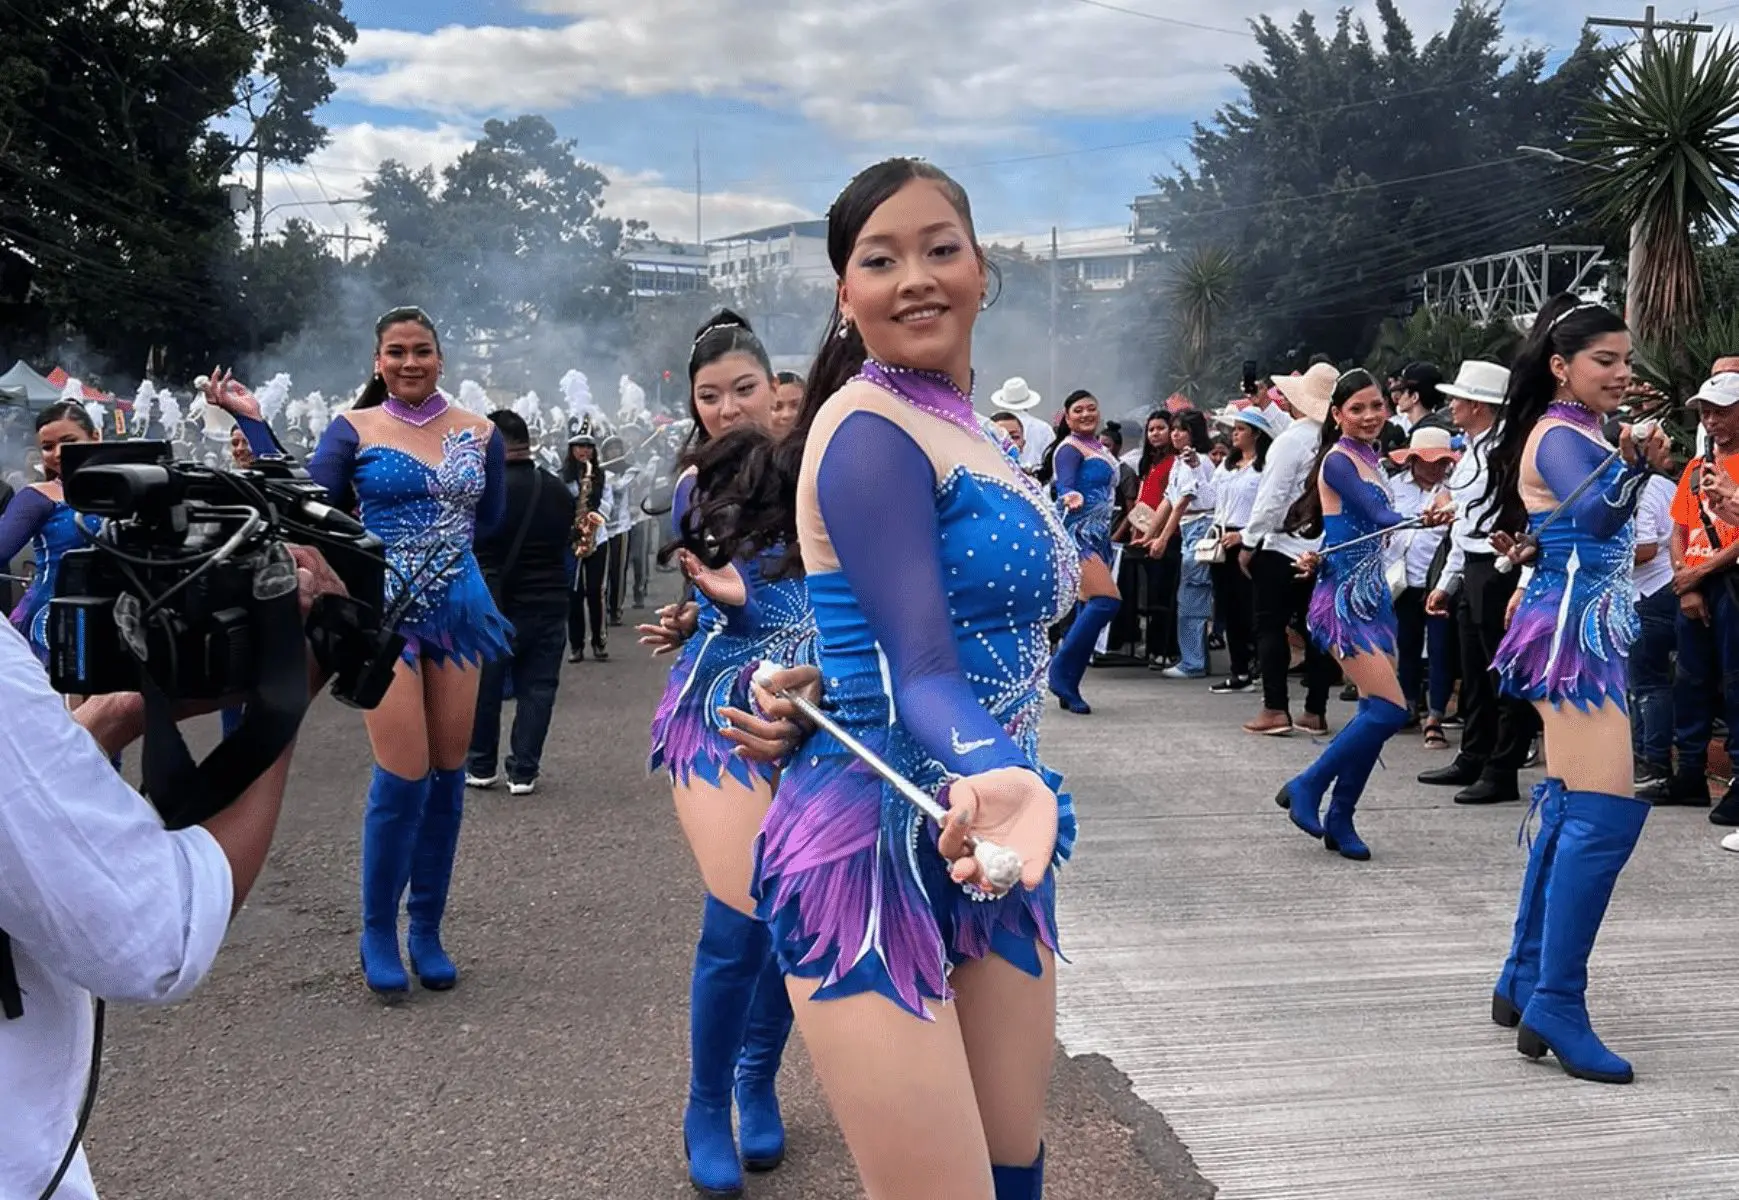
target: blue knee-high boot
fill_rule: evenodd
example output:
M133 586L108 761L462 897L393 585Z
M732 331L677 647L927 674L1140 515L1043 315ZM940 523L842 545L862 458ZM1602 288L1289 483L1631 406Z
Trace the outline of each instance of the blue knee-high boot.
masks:
M1630 1063L1608 1050L1592 1028L1586 1007L1587 964L1618 877L1634 849L1650 810L1648 802L1628 797L1591 792L1566 791L1555 853L1545 882L1539 978L1518 1026L1518 1051L1536 1060L1551 1050L1565 1071L1576 1078L1623 1085L1634 1078Z
M1343 759L1334 783L1331 803L1323 823L1325 848L1355 861L1368 861L1372 854L1353 826L1353 815L1384 744L1407 723L1406 709L1380 698L1361 700L1355 722L1359 728Z
M361 964L368 988L385 996L408 992L410 983L401 958L398 936L398 912L411 871L412 855L430 785L429 777L413 780L404 779L376 765L366 804L362 841L362 929L360 941Z
M465 771L461 769L433 771L412 864L407 910L409 918L407 945L411 967L424 987L438 992L455 987L459 971L441 945L440 928L446 907L463 814Z
M748 1171L770 1171L780 1165L785 1154L786 1136L775 1085L784 1049L794 1020L783 973L769 943L767 960L756 982L742 1047L737 1061L735 1089L741 1157Z
M1515 921L1511 947L1493 991L1491 1010L1493 1021L1503 1027L1516 1028L1535 988L1539 974L1542 932L1545 912L1544 889L1552 867L1564 811L1564 783L1558 779L1547 779L1534 788L1532 809L1540 815L1540 827L1531 844Z
M1038 1157L1030 1166L1020 1167L992 1165L995 1200L1041 1200L1043 1193L1045 1147L1041 1144Z
M688 1101L683 1122L685 1150L691 1183L708 1198L740 1196L745 1181L732 1126L732 1091L736 1064L744 1042L752 1002L772 939L766 924L740 913L709 895L706 900L691 982L691 1070Z
M1289 810L1292 822L1311 837L1320 838L1324 835L1320 814L1323 799L1336 779L1360 761L1367 762L1358 786L1360 791L1382 746L1399 726L1390 726L1390 716L1374 717L1371 699L1360 699L1355 717L1335 736L1311 765L1287 783L1276 797L1277 805ZM1394 705L1383 702L1388 710L1399 711Z
M1073 623L1053 656L1048 675L1048 687L1066 710L1082 715L1091 714L1091 708L1080 695L1079 689L1099 636L1119 610L1120 600L1110 597L1095 597L1082 604Z

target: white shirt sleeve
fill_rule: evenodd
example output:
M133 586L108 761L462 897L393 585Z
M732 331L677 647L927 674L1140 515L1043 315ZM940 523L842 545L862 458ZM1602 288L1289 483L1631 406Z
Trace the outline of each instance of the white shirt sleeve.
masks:
M1303 476L1308 474L1307 459L1314 454L1316 439L1313 434L1303 432L1301 427L1290 427L1271 446L1249 523L1244 532L1246 546L1257 547L1270 535L1282 532L1287 514L1297 497Z
M167 832L153 808L117 774L90 734L74 722L23 640L10 628L0 631L0 693L8 712L0 733L0 925L36 962L101 998L119 1002L170 1003L185 998L208 972L227 931L233 898L230 866L221 848L202 827Z

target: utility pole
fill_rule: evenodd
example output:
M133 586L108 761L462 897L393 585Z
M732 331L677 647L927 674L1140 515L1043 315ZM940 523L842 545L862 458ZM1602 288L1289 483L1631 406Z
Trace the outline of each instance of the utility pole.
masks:
M1639 22L1615 18L1587 18L1585 25L1628 29L1641 32L1646 45L1652 49L1655 44L1655 33L1662 32L1705 33L1713 32L1714 26L1703 24L1662 21L1656 19L1656 7L1651 4L1646 7L1643 20Z
M1059 251L1057 226L1053 226L1051 234L1050 281L1050 354L1049 391L1054 405L1058 399L1058 357Z
M696 245L704 250L704 241L702 235L702 177L700 136L697 129L695 140L694 156L695 174L695 217Z
M352 241L371 244L373 240L370 235L353 235L350 231L350 225L347 221L343 226L343 232L339 234L326 233L321 236L327 240L339 241L343 244L342 255L342 261L347 264L349 259L349 248Z

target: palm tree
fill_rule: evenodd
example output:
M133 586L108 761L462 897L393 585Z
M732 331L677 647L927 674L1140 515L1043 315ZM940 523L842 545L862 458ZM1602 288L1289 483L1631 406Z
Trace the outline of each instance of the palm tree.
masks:
M1489 322L1482 323L1467 314L1421 307L1404 320L1391 318L1383 323L1366 365L1379 375L1413 362L1430 362L1452 377L1459 363L1471 360L1509 361L1522 337L1512 317L1503 313L1495 314Z
M1586 197L1600 205L1603 219L1634 231L1633 276L1628 282L1631 326L1644 341L1666 341L1698 321L1702 284L1695 252L1695 236L1734 222L1739 206L1731 188L1739 184L1739 49L1726 37L1706 46L1693 34L1677 34L1617 59L1602 97L1594 104L1573 149L1593 153L1605 168L1585 188Z
M1214 245L1191 249L1175 266L1167 290L1176 318L1178 390L1192 396L1211 383L1217 361L1215 335L1220 321L1232 304L1238 268L1233 253Z

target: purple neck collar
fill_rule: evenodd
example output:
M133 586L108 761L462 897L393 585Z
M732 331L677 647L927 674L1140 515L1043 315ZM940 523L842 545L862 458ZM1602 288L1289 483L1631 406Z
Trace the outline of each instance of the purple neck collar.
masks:
M1380 464L1380 456L1376 448L1369 444L1343 435L1337 443L1337 447L1372 468L1377 468Z
M395 418L416 427L424 427L446 412L450 404L443 393L435 391L420 404L414 406L390 394L382 404L382 408Z
M983 435L975 416L971 395L961 391L946 373L883 364L873 359L866 359L857 376L895 395L920 410L976 434Z
M1557 419L1591 432L1599 432L1602 424L1597 414L1579 402L1571 400L1559 399L1550 404L1545 415L1550 418Z

